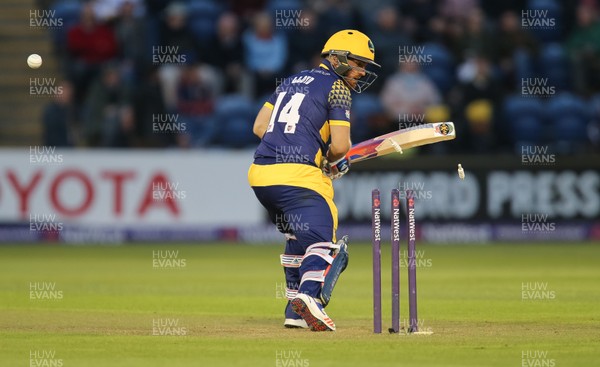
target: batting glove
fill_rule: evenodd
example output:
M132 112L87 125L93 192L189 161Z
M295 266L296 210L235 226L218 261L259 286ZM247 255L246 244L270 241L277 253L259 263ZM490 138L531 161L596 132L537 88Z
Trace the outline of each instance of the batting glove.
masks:
M324 174L333 180L337 179L341 177L349 171L350 167L350 162L344 157L334 162L330 163L325 156L323 163L323 167L322 169Z

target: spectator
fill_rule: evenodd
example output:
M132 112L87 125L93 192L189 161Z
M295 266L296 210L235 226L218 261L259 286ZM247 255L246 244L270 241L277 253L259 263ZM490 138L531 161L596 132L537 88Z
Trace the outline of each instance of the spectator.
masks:
M430 79L421 72L418 64L413 62L402 62L399 71L386 80L380 95L383 106L388 116L389 120L393 122L391 125L397 126L398 122L407 118L414 119L416 115L423 116L427 107L433 105L439 104L441 100L440 92Z
M158 72L158 68L152 68L142 81L138 85L133 99L134 113L136 120L136 134L140 136L146 146L156 147L163 146L170 146L175 144L174 134L154 130L154 123L159 122L161 117L167 115L167 110L162 93L162 88Z
M391 6L387 6L380 9L376 14L376 25L372 33L372 40L375 46L377 62L382 65L380 75L381 78L385 78L390 75L396 70L399 60L399 47L411 46L412 42L403 32L400 27L400 22L399 15L395 7Z
M138 71L143 70L144 62L143 63L144 53L144 49L146 45L145 26L143 18L135 16L135 5L133 1L128 0L123 2L119 10L118 17L115 26L115 33L120 46L120 56L123 61L133 69Z
M577 25L575 29L568 38L567 46L571 59L573 60L575 73L575 84L578 92L586 94L600 91L600 22L598 19L597 7L595 2L584 1L578 6L576 14L577 18Z
M487 58L493 57L493 51L494 47L492 35L485 28L485 15L480 8L474 8L469 11L466 21L465 32L461 41L461 48L463 56L471 54L477 54L485 56Z
M96 147L106 142L107 131L111 130L112 126L106 124L107 121L114 121L122 106L129 104L130 96L129 90L121 83L121 79L118 67L114 64L107 64L103 70L101 76L91 87L85 103L83 126L83 137L86 146Z
M240 18L244 20L249 20L267 6L267 0L246 0L242 1L236 0L228 0L226 1L228 9L229 9Z
M89 86L98 75L104 63L116 57L117 53L117 44L115 36L111 28L103 24L97 22L92 7L92 3L85 3L82 8L80 22L68 31L68 50L71 60L71 64L68 68L70 75L70 79L73 83L75 87L76 104L78 104L85 95Z
M440 0L439 10L440 14L445 18L456 20L460 22L468 20L467 18L470 18L471 12L476 9L479 10L479 0Z
M478 56L471 59L464 65L460 85L457 92L455 109L464 114L457 124L457 129L464 131L463 144L468 149L479 152L490 151L495 147L496 139L501 140L503 136L501 127L496 124L497 113L501 102L501 87L493 75L491 63L486 57ZM467 125L462 124L465 120Z
M179 145L183 147L193 144L202 146L210 144L214 139L216 132L216 128L212 115L215 105L215 92L211 87L210 83L205 80L197 65L186 65L181 72L177 87L177 112L181 118L186 124L186 132L192 135L183 135L179 137Z
M427 27L431 27L431 22L435 19L437 24L443 26L445 20L439 15L437 4L432 1L426 0L409 0L407 1L402 1L400 5L401 13L403 14L402 25L409 37L413 39L417 43L423 43L431 39L429 36ZM441 41L438 39L432 39L436 41Z
M219 18L217 25L217 33L215 38L204 51L204 59L214 67L219 69L224 78L224 89L225 93L236 93L242 91L245 77L244 68L244 52L241 37L239 21L236 15L232 13L224 13Z
M185 55L189 58L197 59L199 55L199 48L194 39L192 33L189 29L187 19L187 7L184 3L176 2L171 2L165 10L165 16L161 31L160 45L158 47L162 49L158 52L163 56L173 56L173 57ZM157 53L155 49L153 56Z
M308 8L302 10L301 17L303 25L288 33L290 54L290 60L294 60L288 68L294 73L313 68L312 60L315 56L321 59L320 53L326 41L328 36L324 30L317 14Z
M131 7L132 13L135 13L135 17L139 17L143 15L144 11L143 0L93 0L95 17L103 22L110 22L114 20L119 17L123 7L125 4L129 4Z
M357 9L352 6L351 2L344 0L325 0L324 9L320 21L325 26L324 31L327 38L336 32L343 29L362 29L363 27L361 23L360 16Z
M252 27L244 33L243 38L245 53L245 61L248 69L253 73L255 88L254 87L255 96L259 96L271 91L275 85L276 78L282 74L287 58L288 53L287 46L287 41L284 35L274 31L271 16L267 13L259 13L254 17Z
M121 148L126 148L134 146L137 140L135 136L135 121L134 110L131 105L127 104L120 106L112 113L106 115L104 122L105 126L102 145L106 147Z
M467 104L464 110L464 114L467 122L467 128L466 130L468 143L466 145L467 151L475 153L490 153L494 151L495 145L493 129L493 109L491 101L484 99L477 99Z
M73 145L72 133L74 128L75 117L75 113L72 102L73 92L71 84L67 82L63 82L59 84L60 91L50 103L44 108L42 120L43 122L43 145L47 146L64 147L69 147Z
M516 80L520 78L530 76L533 68L533 59L537 53L538 46L536 40L520 26L519 16L514 11L510 10L503 13L500 19L499 25L499 29L496 35L494 43L495 47L494 60L499 67L502 73L504 81L508 90L514 90Z

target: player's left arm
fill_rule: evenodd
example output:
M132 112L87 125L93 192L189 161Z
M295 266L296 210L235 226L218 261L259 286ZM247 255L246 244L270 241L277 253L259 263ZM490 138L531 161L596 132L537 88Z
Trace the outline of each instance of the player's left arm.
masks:
M261 109L258 113L253 126L253 133L261 139L262 139L266 131L271 117L272 111L272 106L270 106L266 103Z

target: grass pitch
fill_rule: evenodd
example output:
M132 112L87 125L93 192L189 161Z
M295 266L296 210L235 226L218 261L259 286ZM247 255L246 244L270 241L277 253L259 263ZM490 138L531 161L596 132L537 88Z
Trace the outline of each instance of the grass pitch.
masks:
M163 245L102 247L0 246L0 366L7 366L304 366L593 366L600 362L600 244L512 244L488 246L435 246L419 244L418 295L420 327L435 332L429 336L372 334L372 288L370 244L350 244L350 265L339 282L328 310L338 329L334 334L283 329L283 274L278 257L283 246L242 246L223 243L206 245ZM390 327L390 246L383 248L384 327ZM401 318L407 318L406 271L403 267L401 277ZM153 251L170 251L171 261L153 262Z

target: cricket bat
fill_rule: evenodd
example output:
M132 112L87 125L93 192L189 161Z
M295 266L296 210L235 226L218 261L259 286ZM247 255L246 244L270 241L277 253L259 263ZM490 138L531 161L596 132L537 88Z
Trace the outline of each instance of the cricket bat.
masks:
M420 125L392 132L357 144L352 147L346 155L346 158L352 163L361 161L398 152L415 147L454 139L456 136L455 128L453 122L439 122Z

